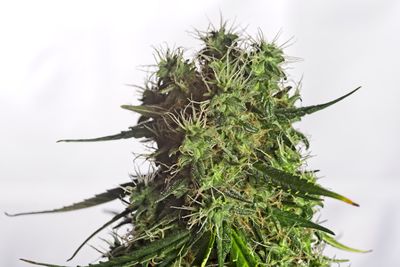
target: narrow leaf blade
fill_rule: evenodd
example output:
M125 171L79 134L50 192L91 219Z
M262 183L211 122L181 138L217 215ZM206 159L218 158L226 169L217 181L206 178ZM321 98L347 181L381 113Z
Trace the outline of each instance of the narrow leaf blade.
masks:
M293 225L297 225L302 227L315 229L328 233L332 235L336 235L330 230L322 226L305 219L299 215L274 208L272 211L272 213L281 223Z
M206 251L205 257L203 259L201 265L201 267L205 267L212 251L214 244L216 236L216 231L215 231L211 234L210 238Z
M276 110L276 113L278 117L280 117L288 119L292 119L305 116L306 115L319 111L328 107L346 98L361 88L361 86L358 87L352 91L336 99L323 104L308 106L304 107L292 108L280 109Z
M154 105L140 105L136 106L132 105L122 105L121 108L139 113L139 114L151 117L157 117L161 116L167 112L166 110L158 106Z
M363 250L352 248L343 244L339 242L334 238L328 235L323 235L323 239L325 242L333 247L346 251L350 252L361 253L367 253L373 251L371 250Z
M231 251L232 255L230 255L234 258L233 261L236 261L236 266L245 267L249 267L258 266L258 263L256 258L246 243L243 239L238 232L231 228L232 244Z
M209 231L207 231L203 233L199 233L199 238L192 245L195 251L196 251L195 254L196 255L193 263L194 266L200 266L203 259L204 259L207 252L208 245L212 234L214 234Z
M102 137L85 139L65 139L59 140L56 142L89 142L108 141L133 138L140 138L144 137L147 138L152 136L152 134L145 126L145 124L141 124L130 128L130 130L124 131L118 134L111 135Z
M112 258L105 262L100 262L96 264L91 264L85 267L105 267L126 266L137 266L133 263L136 263L145 257L155 256L161 253L161 250L174 246L174 244L189 240L191 234L186 230L182 230L174 234L158 240L152 242L148 245L123 256Z
M12 217L26 215L41 214L54 213L72 211L91 207L103 204L107 202L115 200L115 199L124 197L127 193L124 188L135 185L132 183L127 183L119 185L119 187L108 190L104 193L98 194L93 197L71 205L56 209L50 210L27 212L13 214L5 213L8 216Z
M223 223L223 234L222 239L223 237L222 244L222 259L225 263L225 260L231 249L232 243L231 233L231 229L227 222L225 220Z
M28 263L40 266L53 267L67 267L65 266L57 265L44 263L32 261L31 260L23 259L21 258L20 260L25 262Z
M107 222L95 231L88 237L84 240L80 246L76 249L72 255L67 261L68 261L72 260L86 243L93 237L98 233L107 227L121 218L122 218L131 212L131 210L129 209L125 209L124 211L119 214L115 215L112 219Z
M254 165L256 169L260 171L261 173L266 174L272 183L287 189L291 190L305 194L318 195L325 196L340 200L347 203L355 206L359 206L358 204L346 197L329 190L323 188L306 180L301 178L300 176L291 174L274 168L263 163L259 162Z
M217 252L218 264L219 267L224 267L225 259L231 248L231 239L229 226L227 225L226 221L223 220L223 216L221 213L217 213L215 214L214 215L214 223L216 231Z
M309 149L310 145L308 138L301 132L296 130L294 130L294 135L298 136L298 137L305 146L307 150Z

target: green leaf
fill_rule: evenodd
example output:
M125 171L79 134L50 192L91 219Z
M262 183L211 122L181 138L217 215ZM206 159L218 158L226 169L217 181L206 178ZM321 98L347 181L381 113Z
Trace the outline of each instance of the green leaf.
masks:
M124 211L119 214L115 215L114 217L99 228L88 237L83 242L75 251L72 255L67 261L68 261L72 260L86 243L93 237L102 230L106 228L108 226L120 219L124 217L132 211L129 209L125 209Z
M141 115L138 120L137 123L140 124L138 123L143 123L151 119L151 118L147 116Z
M274 98L280 99L284 96L288 94L289 92L293 87L292 86L288 86L284 88L273 95Z
M137 106L129 105L122 105L121 108L139 113L139 114L151 117L158 117L163 115L168 111L163 108L159 106L153 105L141 105Z
M256 257L253 253L249 247L250 247L243 238L240 234L233 229L231 229L232 244L231 249L231 259L237 267L254 267L258 266L257 258Z
M227 256L231 249L232 243L231 233L231 229L227 222L225 221L223 221L223 230L222 239L223 237L222 244L222 250L221 257L225 263L225 260ZM222 266L224 266L223 264Z
M247 122L243 121L242 122L241 120L240 125L243 126L243 129L248 132L251 133L256 133L260 130L258 128Z
M322 200L321 198L305 194L297 193L296 194L297 197L301 197L301 198L314 201L321 202L320 205L322 205L323 198Z
M307 137L301 132L293 129L293 134L298 137L305 146L307 150L309 149L310 145L310 144Z
M174 181L173 181L171 185L162 192L161 191L160 198L154 203L158 203L162 201L168 197L172 195L173 195L177 198L179 198L186 194L188 190L188 180L186 179L178 179Z
M66 266L56 265L52 264L42 263L29 260L25 259L20 259L20 260L25 262L28 263L41 266L52 267L68 267Z
M42 214L51 213L64 212L77 210L91 207L102 204L120 198L124 197L127 193L125 188L129 186L133 186L134 184L130 182L130 183L121 184L119 187L108 190L104 193L98 194L93 197L71 205L56 209L50 210L39 211L31 212L26 212L13 214L5 213L8 216L12 217L24 215Z
M306 228L311 228L319 230L328 233L332 235L336 235L332 231L324 227L310 221L296 214L278 209L273 207L272 212L273 216L277 218L280 222L284 224L295 225Z
M346 251L350 252L361 253L367 253L373 251L371 250L361 250L349 247L339 242L335 239L332 237L328 235L323 235L322 238L325 242L333 247Z
M249 200L242 196L240 192L238 192L233 189L226 189L225 191L224 189L224 194L229 197L236 200L247 203L252 204L253 204L253 201Z
M264 235L263 234L261 229L259 225L253 220L251 220L251 225L252 229L256 235L257 241L261 244L266 244L267 242ZM264 251L264 255L268 255L269 248L267 246L263 246Z
M281 118L289 119L289 120L305 116L305 115L313 113L326 108L340 101L354 93L361 88L361 86L359 87L347 94L332 101L322 104L303 107L295 108L281 108L276 110L276 115Z
M216 236L216 231L214 230L210 237L206 251L206 252L201 264L201 267L205 267L206 265L213 248Z
M331 262L338 263L342 263L349 262L349 260L347 259L339 259L331 258L324 256L323 255L323 259L324 259Z
M128 262L126 267L135 265L140 264L143 266L149 266L149 262L155 259L157 261L162 261L162 265L161 263L160 266L173 266L169 263L179 261L185 254L186 256L187 251L183 252L182 251L189 241L190 237L181 238L177 241L172 243L168 246L154 252L148 254L136 260Z
M231 248L231 242L230 229L226 222L223 218L223 214L220 212L216 212L213 218L216 231L217 252L218 262L218 266L220 267L224 267L225 259Z
M262 173L266 175L272 183L288 190L292 190L295 192L299 192L304 194L319 195L334 198L355 206L359 206L359 205L346 197L331 191L323 188L304 179L297 175L295 175L276 169L261 162L255 163L254 167Z
M186 240L186 241L190 238L189 233L186 229L181 231L172 233L167 237L154 241L149 244L126 255L114 258L110 258L108 262L101 262L96 264L92 264L85 267L111 267L122 266L129 263L129 266L134 263L140 260L144 257L148 257L152 256L153 257L161 254L163 249L167 249L172 246L175 246L176 243L183 243L180 241Z
M206 232L198 233L198 239L192 245L195 251L195 256L196 254L193 264L193 266L200 266L201 263L203 259L204 259L207 252L208 245L212 234L210 231L204 231Z
M133 127L130 127L130 130L126 131L122 131L122 132L118 134L101 137L96 138L84 139L67 139L59 140L56 142L89 142L106 141L123 139L136 138L141 138L143 137L148 138L153 136L152 132L146 127L146 124L139 124Z
M196 233L196 235L191 235L189 239L181 239L186 242L179 241L181 242L176 243L175 248L179 248L172 251L175 253L168 253L170 252L164 253L168 250L163 250L163 255L165 255L169 254L170 255L162 259L162 261L159 265L159 267L175 266L179 267L182 260L187 254L190 250L193 250L193 245L198 244L198 241L203 238L203 234L200 234ZM197 266L199 265L195 265L193 266Z

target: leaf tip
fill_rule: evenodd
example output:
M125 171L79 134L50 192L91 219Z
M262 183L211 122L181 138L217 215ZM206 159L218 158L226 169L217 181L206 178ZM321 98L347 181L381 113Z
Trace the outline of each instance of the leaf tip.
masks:
M333 236L337 236L336 235L332 230L326 228L327 231L325 231Z
M78 248L78 250L73 253L71 257L66 260L66 262L70 262L77 254L79 252L80 248Z
M361 206L359 204L354 202L351 200L346 198L344 201L347 203L357 207Z
M44 265L37 262L30 260L22 258L18 259L20 260L27 263L37 265Z
M359 204L346 197L337 194L335 198L351 205L358 207L360 206Z

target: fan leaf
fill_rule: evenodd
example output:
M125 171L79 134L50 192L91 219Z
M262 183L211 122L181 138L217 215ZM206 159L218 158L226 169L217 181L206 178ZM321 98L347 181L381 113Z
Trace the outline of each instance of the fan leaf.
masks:
M235 265L235 266L240 267L254 267L258 266L258 264L257 259L249 248L249 246L240 234L233 229L231 229L232 244L231 249L231 258Z
M247 197L247 199L240 194L240 192L238 192L233 189L226 189L224 192L225 195L231 198L245 203L252 204L253 204L253 201L248 199Z
M371 250L362 250L349 247L339 242L334 238L328 235L323 235L322 238L325 242L333 247L346 251L350 252L361 253L367 253L373 251Z
M232 244L231 241L231 229L227 222L225 221L223 221L222 226L223 232L222 237L221 248L221 252L219 252L218 257L221 258L225 263L225 260L228 254L231 249ZM224 265L219 262L220 267L222 266L223 267Z
M43 263L32 261L31 260L23 259L21 258L20 260L25 262L28 263L40 266L53 267L68 267L66 266L57 265L51 264Z
M96 264L92 264L85 267L106 267L125 266L122 264L132 263L132 264L138 261L144 257L155 256L161 254L163 249L166 249L173 246L177 243L181 243L185 240L189 240L190 234L188 230L183 230L179 232L176 232L165 238L154 241L147 245L126 255L110 259L109 261L105 262L101 262Z
M273 210L272 208L272 213L280 222L284 224L295 225L306 228L310 228L322 231L328 233L332 235L336 235L332 231L322 226L312 222L296 214L278 209L274 208Z
M206 249L204 257L201 263L201 267L205 267L212 251L214 244L216 236L216 231L214 231L211 235Z
M218 260L218 266L220 267L224 267L225 259L231 248L231 242L230 231L229 227L226 222L223 218L223 214L219 212L218 212L214 214L214 223L216 231L217 254Z
M158 117L164 115L167 111L159 106L151 105L140 105L136 106L130 105L122 105L121 108L139 113L139 114L150 117Z
M127 193L125 188L129 186L133 186L134 184L130 182L130 183L121 184L119 187L108 190L104 193L98 194L93 197L71 205L56 209L50 210L39 211L31 212L26 212L13 214L5 213L8 216L12 217L26 215L53 213L72 211L92 207L103 204L116 199L124 197Z
M258 162L253 166L263 174L267 175L267 177L272 183L288 190L292 190L295 192L299 192L304 194L319 195L333 198L347 203L356 206L360 206L348 198L334 192L321 187L306 180L297 175L295 175L279 170L260 162Z
M67 261L68 261L72 260L86 243L98 233L113 223L124 217L132 211L129 209L125 209L124 211L119 214L115 215L112 219L107 222L95 231L88 237L82 242L82 243L75 251L72 255Z
M153 136L152 132L146 127L146 124L140 124L130 128L130 130L124 131L118 134L111 135L102 137L85 139L65 139L59 140L56 142L90 142L107 141L124 139L135 138L141 138L143 137L148 138Z
M308 115L326 108L346 98L361 88L361 86L360 86L345 95L334 100L323 104L308 106L304 107L288 108L281 108L276 110L276 114L278 118L285 118L290 120Z

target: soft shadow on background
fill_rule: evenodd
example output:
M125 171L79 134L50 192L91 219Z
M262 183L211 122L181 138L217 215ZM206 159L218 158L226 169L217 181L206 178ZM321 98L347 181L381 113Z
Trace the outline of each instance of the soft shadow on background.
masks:
M147 75L140 66L154 63L152 46L158 47L166 45L187 47L189 57L200 43L192 37L194 28L205 30L210 22L218 25L221 14L254 35L260 28L269 41L281 31L279 42L283 43L293 37L285 54L304 59L288 66L287 70L295 81L302 79L302 92L304 105L323 102L338 97L362 84L363 89L344 101L305 119L296 126L310 136L312 157L309 161L310 167L320 169L320 183L357 201L362 207L356 208L327 198L320 220L327 220L324 225L336 231L342 242L358 248L375 250L368 254L354 254L331 249L325 250L328 255L351 259L351 266L400 266L400 247L398 178L400 122L399 88L400 50L400 3L396 1L304 1L232 1L18 1L0 2L0 168L0 210L11 212L38 210L59 207L91 196L129 180L128 174L134 172L133 153L143 152L145 148L139 141L129 140L102 143L56 144L56 139L94 137L118 132L136 124L137 116L118 107L122 104L137 103L140 93L134 88L125 84L142 84ZM100 207L71 213L10 218L0 215L0 267L28 266L17 260L22 257L42 261L63 264L84 238L111 216L107 212L122 208L118 201ZM70 265L85 264L96 260L100 255L87 245ZM101 240L95 238L89 243L99 248L108 248ZM109 238L108 232L104 231L99 236Z

